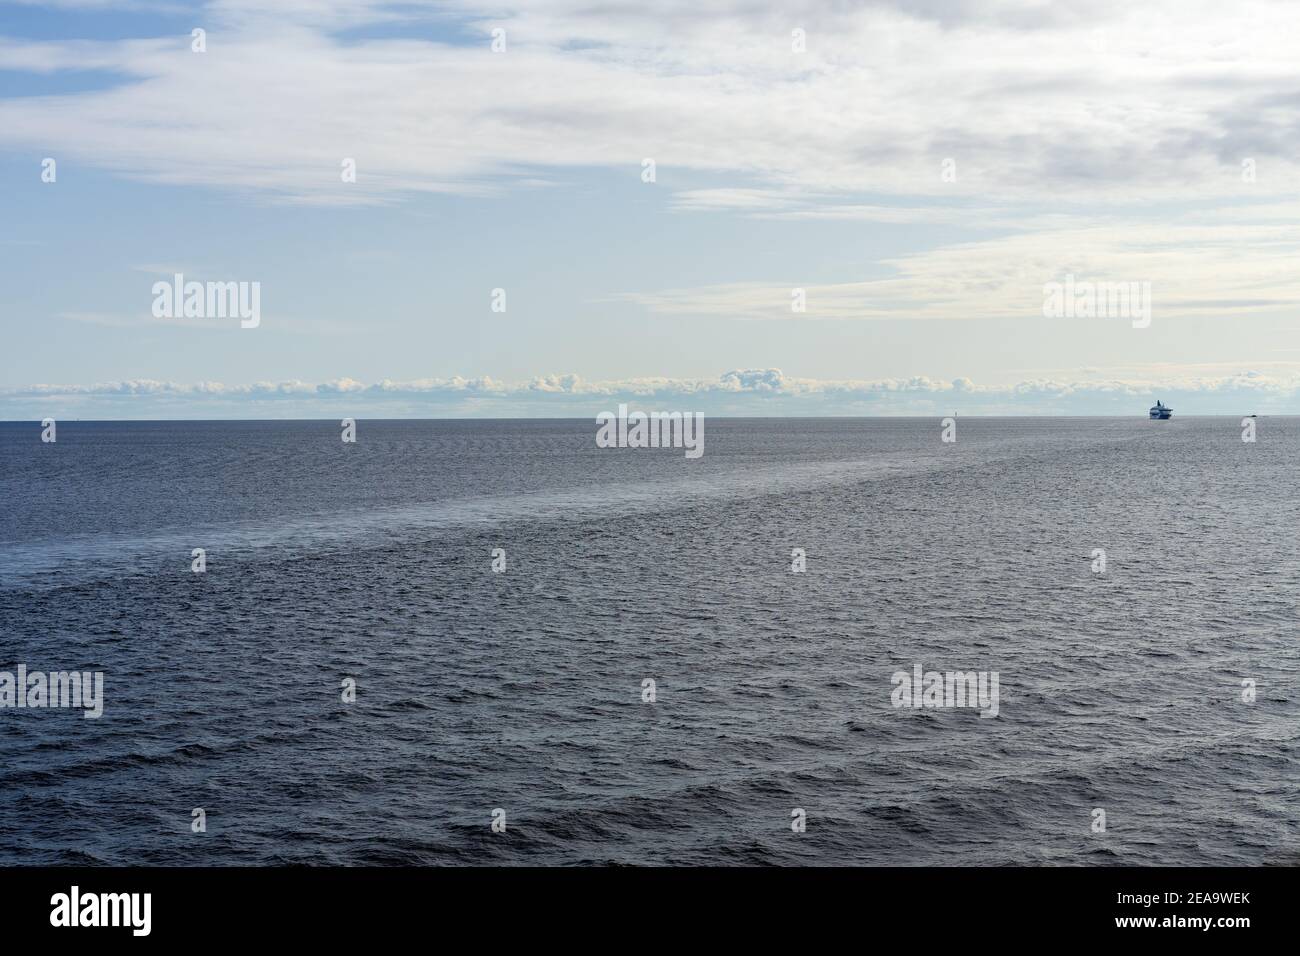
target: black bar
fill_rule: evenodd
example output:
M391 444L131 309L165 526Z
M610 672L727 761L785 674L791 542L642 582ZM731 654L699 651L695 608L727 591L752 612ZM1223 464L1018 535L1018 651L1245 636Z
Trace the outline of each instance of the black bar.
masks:
M768 932L835 929L882 941L897 932L946 946L1026 934L1040 940L1131 940L1139 945L1204 941L1220 947L1294 936L1294 917L1288 910L1296 874L1290 868L935 868L803 869L523 868L337 869L251 868L12 868L0 872L0 917L7 942L37 936L54 942L76 932L78 941L197 943L268 941L337 943L400 939L408 934L468 930L492 939L504 932L576 938L608 930L626 935L607 939L683 941L684 919L761 940ZM149 893L149 935L137 937L132 927L52 927L56 893L68 895L75 885L82 903L92 894ZM1124 919L1154 920L1154 925L1118 925ZM1209 918L1210 927L1186 923Z

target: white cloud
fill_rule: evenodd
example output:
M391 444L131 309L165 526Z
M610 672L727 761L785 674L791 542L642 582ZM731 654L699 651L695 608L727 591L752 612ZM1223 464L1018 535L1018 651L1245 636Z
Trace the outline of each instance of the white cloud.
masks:
M789 376L776 368L731 370L714 379L650 377L587 382L575 375L549 375L514 383L458 377L400 382L385 380L369 384L347 378L315 384L295 380L241 384L206 382L187 384L154 380L133 380L83 385L41 384L0 389L0 417L17 418L76 413L79 417L217 417L231 409L252 417L318 417L341 413L412 417L469 414L478 416L549 415L587 417L626 399L650 409L702 410L712 414L810 415L821 414L1067 414L1141 415L1157 394L1185 413L1232 414L1289 410L1300 395L1300 362L1277 362L1263 368L1235 369L1210 365L1117 370L1119 376L1077 370L1003 385L980 385L967 378L940 380L923 376L877 380L826 380Z
M791 210L792 196L813 196L804 212L842 204L866 218L894 216L861 197L981 197L983 201L1110 202L1287 194L1300 171L1300 101L1275 92L1295 86L1300 68L1293 54L1298 24L1287 2L1039 3L800 3L779 12L739 0L725 4L610 2L594 7L581 0L450 5L225 0L207 6L208 53L191 54L188 37L54 43L9 39L0 44L0 66L42 72L93 67L126 74L112 89L0 100L0 145L66 155L143 179L244 189L303 202L385 201L419 191L480 192L549 169L605 165L638 177L642 157L653 156L663 174L677 167L744 179L744 185L701 193L686 187L680 205ZM362 39L341 31L379 24L420 37L430 23L480 37L466 46L421 39ZM358 160L359 182L344 185L337 174L343 156ZM490 52L488 30L506 28L508 52ZM807 32L807 52L792 53L790 35L795 26ZM1256 159L1257 182L1242 183L1241 162ZM942 182L939 163L952 157L957 181Z
M815 284L787 274L784 282L735 282L680 289L626 292L614 297L662 314L709 315L745 319L966 319L1022 317L1039 321L1067 321L1043 318L1044 285L1072 275L1081 282L1150 282L1154 322L1193 316L1243 315L1292 308L1300 301L1300 273L1293 266L1300 254L1300 230L1293 205L1291 221L1250 221L1250 210L1216 210L1163 219L1161 223L1109 221L1091 225L1040 228L1031 220L1016 234L948 246L881 261L892 274L857 282ZM794 312L791 308L793 288L806 290L806 312Z

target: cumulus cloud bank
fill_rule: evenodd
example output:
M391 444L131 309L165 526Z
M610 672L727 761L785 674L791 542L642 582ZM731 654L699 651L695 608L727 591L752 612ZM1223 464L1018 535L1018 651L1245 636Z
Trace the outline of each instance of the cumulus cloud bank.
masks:
M340 414L405 417L589 417L624 400L648 409L701 411L721 415L765 415L1086 414L1142 415L1155 394L1187 414L1242 414L1283 410L1292 406L1300 388L1300 375L1285 372L1181 373L1154 378L1024 381L1008 385L980 385L965 377L947 381L923 377L877 380L823 380L785 376L779 368L731 370L714 379L641 378L588 382L575 375L548 375L517 383L459 377L399 382L384 380L367 384L350 378L315 384L298 381L229 384L206 382L190 384L140 380L81 385L40 384L0 390L0 418L17 419L45 417L211 418L234 412L245 417L319 417Z

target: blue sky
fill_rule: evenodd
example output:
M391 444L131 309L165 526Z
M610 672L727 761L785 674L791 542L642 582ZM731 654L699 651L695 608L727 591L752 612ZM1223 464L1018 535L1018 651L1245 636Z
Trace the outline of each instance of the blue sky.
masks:
M0 418L592 415L621 401L722 414L1141 414L1158 395L1185 413L1293 412L1300 382L1298 119L1293 52L1300 21L1284 4L1120 3L800 3L773 13L744 2L593 5L566 0L500 6L380 2L0 3L0 323ZM188 280L260 283L261 323L154 317L152 285L180 271ZM1045 317L1044 285L1070 275L1084 283L1150 283L1151 324L1137 328L1129 316ZM339 176L344 158L356 160L356 183ZM206 30L206 52L191 50L194 27ZM506 312L490 310L495 288L506 289ZM43 159L57 161L55 182L42 182ZM804 289L806 312L791 310L792 290ZM492 51L492 30L505 30L506 50ZM643 182L643 159L655 159L655 182Z

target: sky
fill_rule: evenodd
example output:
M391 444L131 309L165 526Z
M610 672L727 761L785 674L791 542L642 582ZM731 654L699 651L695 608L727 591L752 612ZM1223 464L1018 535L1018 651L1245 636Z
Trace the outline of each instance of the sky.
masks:
M422 1L0 2L0 418L589 417L627 401L634 408L732 415L1143 415L1158 397L1182 414L1295 413L1300 402L1300 9L1279 3L953 0L640 2L589 0ZM257 283L257 326L230 316L158 314L155 282ZM1072 290L1133 289L1133 300L1105 315L1052 312L1047 289L1070 281Z

